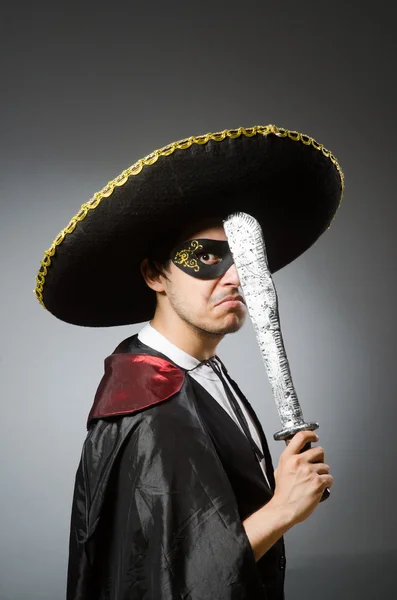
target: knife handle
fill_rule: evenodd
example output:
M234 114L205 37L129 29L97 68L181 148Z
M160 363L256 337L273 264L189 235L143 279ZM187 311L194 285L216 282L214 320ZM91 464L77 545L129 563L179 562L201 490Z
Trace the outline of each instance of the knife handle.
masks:
M320 500L320 502L322 502L327 499L330 495L330 491L329 488L325 488L325 489ZM311 442L309 442L301 449L300 453L304 452L309 449L311 449Z

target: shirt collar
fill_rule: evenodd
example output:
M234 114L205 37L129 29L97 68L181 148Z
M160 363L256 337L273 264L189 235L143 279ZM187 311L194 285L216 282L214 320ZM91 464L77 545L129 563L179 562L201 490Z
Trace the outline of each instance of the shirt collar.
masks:
M190 370L194 369L200 372L201 375L212 380L217 380L218 378L216 374L211 367L200 361L179 348L171 342L163 335L150 325L150 323L147 323L138 334L138 338L141 342L166 356L176 364L186 370Z

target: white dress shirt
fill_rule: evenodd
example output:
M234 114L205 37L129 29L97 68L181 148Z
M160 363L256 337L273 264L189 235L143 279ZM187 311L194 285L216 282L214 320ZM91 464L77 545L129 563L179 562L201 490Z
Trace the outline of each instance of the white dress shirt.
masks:
M143 328L138 334L138 338L141 342L166 356L183 369L191 371L190 374L194 379L203 386L236 423L244 434L245 434L234 412L231 407L221 381L210 365L200 364L199 360L180 349L171 342L148 323ZM256 427L245 407L239 398L226 380L227 385L236 398L247 421L252 437L263 454L263 449L259 435ZM266 473L265 458L259 461L259 462L265 478L270 488Z

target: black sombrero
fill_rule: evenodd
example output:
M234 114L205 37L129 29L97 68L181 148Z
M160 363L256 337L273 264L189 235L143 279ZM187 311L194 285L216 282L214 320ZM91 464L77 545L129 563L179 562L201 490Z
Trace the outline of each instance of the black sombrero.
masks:
M260 223L264 234L270 270L275 272L291 262L309 248L330 225L342 199L344 184L343 173L335 157L320 144L306 135L268 125L226 131L186 139L169 145L140 160L109 183L79 210L45 253L36 281L35 293L40 303L56 317L68 323L85 326L112 326L138 323L152 319L156 296L146 285L140 273L140 261L150 254L151 248L170 232L191 222L207 217L225 217L237 210L252 214Z

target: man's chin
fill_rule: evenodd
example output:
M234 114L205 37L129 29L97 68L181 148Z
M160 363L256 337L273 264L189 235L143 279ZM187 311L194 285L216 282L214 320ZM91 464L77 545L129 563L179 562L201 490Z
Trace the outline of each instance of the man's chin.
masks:
M243 324L243 322L239 322L241 323L231 325L224 329L223 331L223 335L234 333L235 333L240 330Z
M219 335L225 335L239 331L243 325L245 321L245 319L237 319L237 318L232 320L228 323L218 327L214 327L212 333Z

